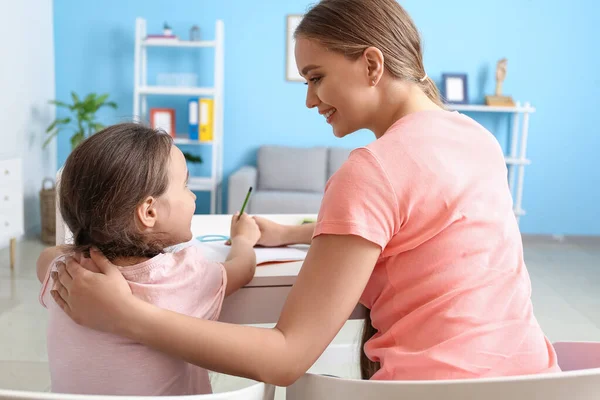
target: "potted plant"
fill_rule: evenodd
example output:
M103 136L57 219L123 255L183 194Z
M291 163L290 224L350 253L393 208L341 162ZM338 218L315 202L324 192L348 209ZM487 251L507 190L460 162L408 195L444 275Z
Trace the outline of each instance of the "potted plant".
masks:
M100 108L105 107L117 108L117 104L112 101L107 101L109 94L98 95L95 93L90 93L82 100L75 92L71 92L72 104L68 104L64 102L56 100L49 101L59 107L67 108L72 114L72 116L55 119L47 129L46 132L50 136L44 142L43 147L45 148L56 135L63 130L68 129L72 129L72 134L70 138L71 146L72 150L82 141L96 132L104 128L104 125L100 123L96 120L96 113Z
M96 132L104 128L104 126L96 120L96 113L100 108L105 107L117 108L116 102L107 101L109 94L98 95L94 93L90 93L82 101L76 93L71 92L72 104L68 104L57 100L50 101L51 104L68 109L72 115L64 118L56 118L48 127L46 132L49 136L43 143L44 149L58 133L66 129L72 129L72 134L70 140L72 150L82 141ZM40 192L41 223L42 233L42 241L48 244L53 244L55 241L56 229L55 231L56 191L53 179L47 178L42 184L42 188ZM46 189L45 184L48 180L52 186Z

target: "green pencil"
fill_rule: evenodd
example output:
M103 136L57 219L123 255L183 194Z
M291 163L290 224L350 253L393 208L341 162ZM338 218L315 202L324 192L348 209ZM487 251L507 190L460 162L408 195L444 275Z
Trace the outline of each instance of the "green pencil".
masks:
M245 209L251 193L252 191L252 187L250 187L243 204L239 214L238 219L239 219L244 212Z

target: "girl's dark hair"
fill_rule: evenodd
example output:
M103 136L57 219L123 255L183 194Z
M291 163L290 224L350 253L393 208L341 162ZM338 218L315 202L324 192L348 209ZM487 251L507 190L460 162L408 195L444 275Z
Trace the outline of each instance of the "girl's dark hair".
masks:
M395 78L411 81L419 85L425 94L435 103L442 106L438 89L433 81L427 77L423 63L423 56L420 35L411 18L396 0L322 0L304 15L294 34L295 36L315 40L331 51L339 52L352 60L358 59L369 46L377 47L384 54L384 67Z
M168 164L173 139L163 132L135 123L123 123L108 127L92 135L75 148L68 158L62 171L58 187L60 212L74 239L74 250L87 253L92 246L96 247L110 260L120 257L154 256L162 252L165 245L157 235L150 236L143 233L137 225L135 215L136 208L149 196L158 197L166 191L168 186Z
M430 99L438 105L443 106L436 84L426 74L423 63L423 55L420 34L407 12L399 5L397 0L321 0L304 15L294 34L296 38L300 37L316 41L331 51L337 52L352 60L358 59L369 46L377 47L384 54L384 67L395 78L416 83ZM380 368L380 364L369 359L363 351L364 344L378 331L371 324L370 312L369 310L363 331L360 359L361 363L361 374L363 379L369 379Z
M372 324L370 315L371 311L370 309L366 309L365 321L363 326L360 350L360 370L362 379L367 380L371 378L380 368L380 363L370 360L367 356L364 350L364 345L377 331Z

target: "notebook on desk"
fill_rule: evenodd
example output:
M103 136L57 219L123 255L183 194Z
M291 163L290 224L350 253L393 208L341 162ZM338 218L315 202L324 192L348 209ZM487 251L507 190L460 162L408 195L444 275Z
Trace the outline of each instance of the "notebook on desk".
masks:
M285 247L256 247L254 248L258 265L274 263L301 261L305 259L309 246L289 246ZM225 241L204 242L194 241L193 245L200 248L207 259L218 262L224 262L229 254L231 247L225 244Z

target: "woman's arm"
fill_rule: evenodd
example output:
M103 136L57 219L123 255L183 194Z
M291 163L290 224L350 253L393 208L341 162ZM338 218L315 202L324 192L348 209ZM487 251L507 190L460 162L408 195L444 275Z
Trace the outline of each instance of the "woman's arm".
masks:
M272 247L297 244L311 244L316 223L311 223L299 225L283 225L262 217L255 216L254 218L261 232L261 236L257 244L268 247Z
M123 335L178 358L214 371L241 376L282 386L288 386L308 370L329 344L355 308L380 254L381 248L368 240L352 235L321 235L314 239L302 268L284 306L278 324L273 328L259 328L197 319L158 308L134 297L119 272L95 252L92 256L104 274L93 274L70 260L68 266L59 268L60 296L54 294L54 298L75 321L86 326Z

